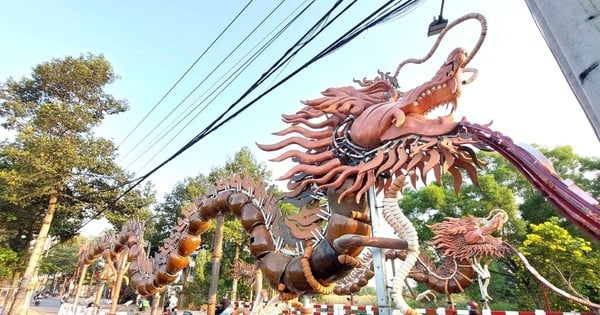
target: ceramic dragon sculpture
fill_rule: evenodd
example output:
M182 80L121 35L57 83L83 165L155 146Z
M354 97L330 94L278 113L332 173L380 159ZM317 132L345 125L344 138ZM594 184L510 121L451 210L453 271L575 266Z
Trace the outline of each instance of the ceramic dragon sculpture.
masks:
M409 59L399 65L394 76L384 73L371 80L357 81L358 85L327 89L321 98L305 101L302 109L292 115L283 115L283 121L291 126L275 134L286 138L278 143L258 146L267 151L286 150L273 161L291 159L297 164L279 179L288 180L289 191L281 200L295 204L300 210L296 215L284 217L276 206L278 201L262 182L235 175L223 180L210 195L200 198L186 210L184 215L153 259L147 257L138 240L125 242L137 247L130 252L130 284L142 295L154 294L176 279L178 272L187 266L191 255L201 243L201 235L218 215L231 214L240 219L244 230L251 235L249 248L269 285L279 292L278 300L289 300L301 294L352 293L366 285L371 256L364 248L377 247L407 251L394 281L395 300L402 314L415 314L402 297L404 281L419 258L419 243L415 229L399 208L396 199L407 179L415 186L418 180L425 181L430 174L439 182L445 172L452 175L456 191L460 188L464 172L477 184L477 167L482 166L476 155L476 148L497 150L514 164L570 219L596 238L600 240L600 212L595 201L559 178L533 154L514 144L510 139L483 126L453 119L463 85L471 83L478 72L467 66L479 50L487 31L487 25L482 15L470 14L449 24L439 36L429 53L422 59ZM481 26L481 36L470 53L460 48L454 49L430 80L410 90L400 91L397 77L403 65L423 63L432 56L446 32L465 20L477 20ZM383 217L392 226L399 237L389 238L373 237L369 205L381 191L383 195L380 209ZM450 107L450 113L444 117L428 118L427 113L440 106Z
M490 297L487 290L491 276L488 267L492 258L501 258L512 251L503 240L492 235L494 233L501 232L502 228L508 219L507 213L500 209L493 209L487 218L477 218L473 216L462 218L447 218L443 221L434 224L430 227L435 236L428 243L439 255L436 261L424 253L420 254L415 265L407 276L418 282L425 283L430 289L416 296L417 300L434 296L438 293L446 294L448 298L448 304L453 306L452 294L460 293L476 281L479 283L481 298L485 305ZM386 259L404 259L406 255L405 251L390 251L385 252Z

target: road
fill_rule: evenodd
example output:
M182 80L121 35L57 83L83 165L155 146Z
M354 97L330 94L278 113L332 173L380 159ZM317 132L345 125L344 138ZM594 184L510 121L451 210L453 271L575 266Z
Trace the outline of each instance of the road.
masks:
M60 307L60 299L51 297L42 300L41 304L36 307L32 301L29 307L28 314L31 315L57 315Z
M58 315L61 303L59 298L51 297L43 299L40 305L35 307L33 303L30 304L28 315ZM133 314L133 309L132 305L129 309L127 307L122 305L118 305L117 311L127 311L132 310L127 314ZM111 305L103 305L102 309L109 309ZM139 314L145 314L140 312Z
M59 311L60 307L60 298L49 297L44 299L39 306L34 306L32 302L27 315L57 315ZM127 314L150 314L150 311L148 310L144 312L139 312L135 310L135 306L133 305L126 306L122 305L118 305L117 312L127 312ZM111 306L107 304L101 308L108 310ZM206 314L199 312L192 312L193 315L202 314ZM177 314L183 314L183 311L179 310Z

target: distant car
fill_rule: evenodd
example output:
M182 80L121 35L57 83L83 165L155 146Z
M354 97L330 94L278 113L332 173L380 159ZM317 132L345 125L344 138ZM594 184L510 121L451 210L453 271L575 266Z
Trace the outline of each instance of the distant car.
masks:
M190 311L184 311L183 310L182 315L192 315L194 314Z

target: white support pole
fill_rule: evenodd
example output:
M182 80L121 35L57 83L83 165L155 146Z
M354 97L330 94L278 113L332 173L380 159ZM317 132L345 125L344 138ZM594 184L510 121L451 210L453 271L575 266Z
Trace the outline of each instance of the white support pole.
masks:
M387 290L385 262L383 253L381 248L372 248L375 277L377 301L378 310L380 315L391 315L391 307ZM368 195L369 206L372 228L372 235L377 236L375 231L379 230L380 220L379 214L376 207L376 196L374 187L373 186L369 188Z

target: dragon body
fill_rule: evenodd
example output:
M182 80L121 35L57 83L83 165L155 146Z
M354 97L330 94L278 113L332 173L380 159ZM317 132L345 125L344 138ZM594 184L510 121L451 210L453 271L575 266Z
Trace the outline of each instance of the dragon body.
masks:
M250 250L269 285L279 292L279 299L288 300L300 294L354 293L367 283L371 258L364 247L377 247L407 251L394 281L395 300L402 313L415 314L402 297L404 281L419 260L419 243L415 229L398 207L397 196L407 180L414 185L420 180L424 181L431 175L439 182L445 172L453 176L455 191L460 188L465 173L477 185L477 168L483 164L477 159L475 149L497 149L512 162L552 200L563 209L568 218L583 222L580 226L600 240L600 223L597 205L580 193L562 189L554 180L557 176L531 159L531 155L512 147L512 141L482 126L454 120L453 115L464 85L475 79L476 70L467 67L483 42L487 29L485 19L479 14L470 14L449 24L439 36L432 49L423 59L409 59L399 65L394 77L383 73L371 80L360 80L357 87L349 86L324 90L323 97L303 102L305 106L294 114L283 115L283 120L289 127L275 134L285 138L278 143L258 146L265 151L283 151L274 161L291 159L297 164L279 179L288 181L289 192L277 200L262 182L234 175L219 183L212 194L200 198L185 211L185 215L173 229L171 237L164 241L161 251L151 260L145 253L141 242L125 237L125 244L131 246L129 275L131 285L142 295L154 294L176 279L178 272L188 265L191 255L201 243L201 236L217 216L230 214L240 219L244 230L250 234ZM429 59L448 30L470 18L480 22L482 31L476 46L469 52L460 48L453 50L430 80L410 90L400 91L396 77L403 66L410 63L419 64ZM372 236L371 215L368 204L375 203L375 194L383 191L380 210L383 217L400 237L384 238ZM294 203L301 209L297 215L284 217L277 207L278 200ZM441 106L449 107L450 112L442 117L428 118L427 114Z

